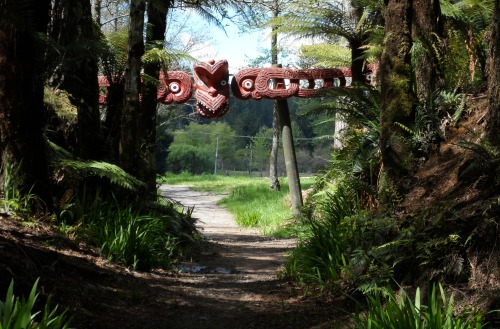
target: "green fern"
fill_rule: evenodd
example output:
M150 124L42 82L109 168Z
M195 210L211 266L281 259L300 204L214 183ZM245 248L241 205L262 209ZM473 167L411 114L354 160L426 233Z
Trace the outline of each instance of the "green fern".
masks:
M59 162L63 167L75 170L82 177L96 176L103 178L108 178L110 182L117 185L130 190L134 190L144 184L144 183L126 172L121 168L113 164L99 161L83 161L64 159Z

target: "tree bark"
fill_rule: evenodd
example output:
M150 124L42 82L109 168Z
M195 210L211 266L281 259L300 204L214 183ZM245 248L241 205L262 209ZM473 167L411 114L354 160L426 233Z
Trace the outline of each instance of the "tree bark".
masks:
M65 53L51 79L51 84L56 85L69 93L71 102L77 107L77 155L84 159L102 160L104 153L104 141L101 128L99 108L98 104L99 90L97 78L98 72L97 56L90 44L98 39L95 32L91 9L90 0L61 0L53 2L52 19L50 26L50 35L57 41L60 46L65 47Z
M0 140L1 162L2 171L0 175L1 186L3 187L5 176L5 164L8 159L19 172L21 181L20 190L21 196L30 193L38 195L45 203L49 210L53 208L48 175L48 165L43 134L44 111L43 94L44 88L42 74L43 67L37 62L43 57L44 49L43 45L38 43L35 33L47 33L48 15L51 1L45 0L38 0L24 1L24 7L19 9L19 2L12 0L0 1L0 68Z
M273 116L272 125L273 133L271 150L270 157L270 174L269 172L270 187L272 190L279 191L281 188L279 181L278 174L278 153L279 147L280 127L278 115L278 108L277 101L273 101ZM276 27L272 26L271 45L271 65L278 65L278 51L277 36ZM278 6L279 6L278 0L274 0L274 7L273 14L276 18L279 14Z
M420 103L424 104L428 104L431 96L435 89L436 82L437 78L436 69L438 62L435 58L432 47L432 42L435 38L435 35L439 36L442 35L442 26L440 17L441 15L439 0L412 0L412 39L420 39L424 47L424 51L415 68L416 88L416 95Z
M486 138L494 147L500 147L500 0L495 0L495 5L494 14L489 44L488 75L488 98L489 106L486 121Z
M381 127L380 146L383 164L383 173L379 187L379 191L382 203L391 202L390 195L394 194L392 189L400 190L395 183L408 172L411 155L403 140L405 132L398 124L409 126L412 120L414 105L414 98L411 85L411 63L410 50L412 45L411 30L411 0L388 0L385 10L385 28L384 47L381 58L381 104L380 121Z
M144 53L144 41L143 34L144 28L145 0L132 0L130 4L130 10L128 40L128 52L127 67L125 73L125 81L124 104L122 116L122 130L120 144L120 166L126 171L137 177L141 177L141 164L138 134L138 123L141 122L141 105L139 96L141 91L141 73L142 63L141 58Z
M146 183L147 194L152 197L156 197L156 161L155 157L156 143L157 91L158 85L151 83L145 83L144 86L142 104L142 124L139 130L142 141L143 151L142 157L144 164L142 180ZM168 4L154 3L154 0L150 0L147 9L148 22L147 31L147 46L153 48L159 48L163 49L166 29L166 18L168 10ZM149 63L144 65L144 71L145 75L158 79L160 72L160 63Z
M287 100L277 100L276 102L283 143L284 156L290 195L292 206L292 214L296 216L300 215L300 210L303 204L301 187L300 183L299 172L297 164L290 117Z

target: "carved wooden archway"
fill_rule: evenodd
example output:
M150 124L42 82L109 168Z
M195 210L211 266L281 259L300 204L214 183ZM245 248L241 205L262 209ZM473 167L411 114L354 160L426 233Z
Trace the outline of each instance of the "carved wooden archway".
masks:
M180 71L161 72L159 79L160 83L157 94L157 101L165 104L184 103L191 99L194 90L198 115L208 118L219 118L228 112L230 104L229 89L234 96L242 100L252 99L259 100L263 98L275 100L281 100L293 97L314 97L324 95L326 90L337 87L344 88L348 85L346 78L350 78L352 74L350 68L345 67L321 69L258 68L243 69L236 73L230 84L229 77L228 62L224 60L205 62L194 64L194 89L192 79L187 73ZM371 85L376 71L376 65L368 65L365 71L366 83ZM99 76L99 85L104 91L109 85L108 78ZM106 94L101 94L99 100L100 104L106 104ZM275 87L271 88L271 80L275 81Z

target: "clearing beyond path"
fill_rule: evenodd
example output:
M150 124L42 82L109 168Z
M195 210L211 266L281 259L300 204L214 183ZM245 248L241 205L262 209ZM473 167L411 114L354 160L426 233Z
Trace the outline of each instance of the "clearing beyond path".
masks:
M206 240L200 254L189 262L184 262L177 267L180 272L176 278L178 285L164 288L176 288L169 296L177 299L179 304L171 315L169 328L322 328L321 323L327 324L333 312L322 309L320 301L304 298L293 284L278 279L279 268L283 265L286 255L295 245L295 239L276 239L260 235L257 230L238 227L231 214L216 204L224 195L193 191L185 186L164 185L159 188L164 196L181 204L185 207L194 208L192 216L199 220L198 225ZM182 295L178 296L180 287L182 287Z

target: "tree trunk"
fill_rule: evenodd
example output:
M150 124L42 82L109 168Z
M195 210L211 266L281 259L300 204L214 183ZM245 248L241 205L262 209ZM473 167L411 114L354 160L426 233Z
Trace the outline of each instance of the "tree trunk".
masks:
M141 105L139 96L141 91L141 68L142 66L141 57L144 53L144 41L143 34L144 28L145 0L132 0L130 4L130 11L128 41L128 52L127 67L125 73L125 81L124 104L122 118L122 130L120 144L120 166L126 171L137 177L141 177L141 164L138 134L138 123L141 122Z
M441 16L439 0L412 0L412 37L415 39L420 39L424 47L424 50L421 58L418 58L417 67L414 68L416 81L416 95L420 103L427 105L435 88L437 76L436 75L436 66L438 62L435 58L432 46L435 35L439 36L442 35L442 29L440 16Z
M23 1L24 8L19 9L19 2L12 0L0 2L0 68L0 140L1 162L0 186L4 187L5 179L5 167L6 161L10 161L18 171L21 182L19 189L21 196L30 193L38 195L45 203L49 210L53 208L48 177L48 165L45 150L44 138L42 133L44 113L42 67L38 61L43 57L44 49L43 45L37 42L36 33L46 34L47 30L50 1L42 0ZM17 5L17 11L12 10Z
M486 119L486 138L494 147L500 147L500 0L495 0L495 7L489 45L488 74L488 93L489 107Z
M411 84L411 66L410 50L412 45L411 30L411 7L410 0L388 0L385 10L385 28L384 47L381 58L381 106L380 121L381 127L380 146L383 164L383 171L379 187L381 202L386 204L391 202L390 196L394 194L394 188L398 193L401 187L393 185L408 172L411 155L403 140L405 132L398 124L409 126L412 121L414 102Z
M299 172L297 164L292 130L288 104L287 100L277 100L276 102L282 137L285 163L292 207L292 214L296 216L300 215L300 210L303 205L302 194L299 175Z
M351 51L351 64L352 84L361 83L365 84L365 78L363 72L363 68L364 60L359 58L364 54L364 49L362 49L363 43L362 41L355 40L351 40L349 44Z
M102 0L95 0L94 7L95 15L95 19L96 23L100 28L101 26L101 16L102 4Z
M158 84L146 83L144 85L142 104L142 124L139 130L142 141L143 151L142 157L144 161L144 165L142 179L146 184L147 194L152 197L156 197L156 161L155 157L156 143L157 91ZM150 0L147 9L148 22L147 31L147 43L150 48L163 48L166 29L166 18L168 10L167 4L156 3ZM160 63L149 63L144 65L144 71L145 75L158 79L160 72ZM155 41L159 43L154 44Z
M94 50L90 45L97 40L93 22L90 1L86 0L62 0L54 2L52 10L52 19L49 33L57 41L60 46L65 47L65 53L51 79L51 84L58 86L69 93L72 104L76 106L78 122L77 127L77 155L84 159L91 159L102 160L104 153L104 141L101 128L98 102L99 90L97 78L98 72L97 57Z
M269 175L270 183L270 187L272 190L279 191L281 188L279 181L278 172L278 159L279 141L280 131L278 115L277 104L274 100L273 113L273 117L272 124L273 134L271 150L270 157L270 171Z
M279 191L281 188L278 177L278 155L279 145L280 127L278 115L278 108L277 101L273 101L274 104L273 109L273 114L272 127L273 131L272 144L270 156L270 171L269 175L270 183L270 187L272 190ZM271 61L272 65L278 65L278 60L277 37L276 27L272 26L271 47ZM274 17L277 17L279 13L278 8L279 5L278 0L275 0L274 3L275 8L273 12Z

